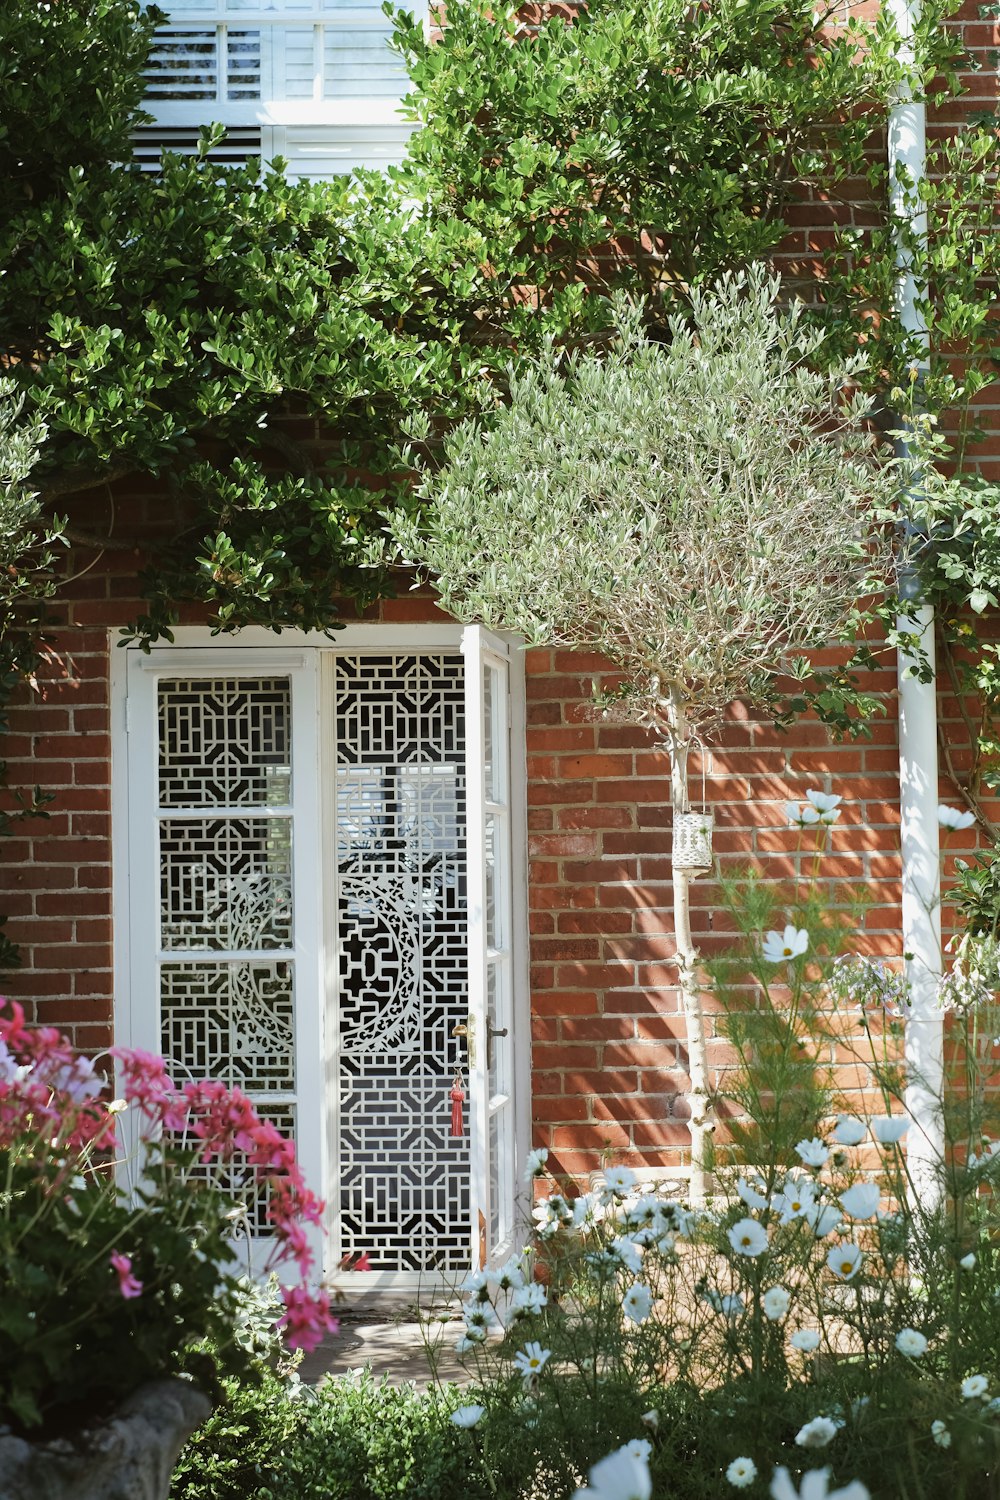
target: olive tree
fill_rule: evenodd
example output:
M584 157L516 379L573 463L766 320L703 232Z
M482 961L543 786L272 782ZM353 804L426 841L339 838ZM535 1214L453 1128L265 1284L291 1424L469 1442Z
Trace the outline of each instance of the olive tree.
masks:
M855 603L889 567L890 541L883 519L896 483L892 464L869 431L867 399L851 389L858 363L817 371L817 336L806 329L797 309L777 310L778 283L757 269L722 280L714 291L694 294L691 321L672 320L668 344L648 340L637 315L619 308L617 342L602 356L578 351L562 357L553 347L531 368L512 374L509 406L461 426L446 440L441 468L424 472L422 517L398 515L392 529L402 553L432 577L445 608L455 616L521 634L527 642L600 651L620 681L601 709L647 728L670 757L673 819L689 809L687 765L690 747L715 733L735 699L761 706L773 698L781 675L795 672L798 655L833 638ZM689 1053L693 1196L704 1195L705 1132L711 1128L700 979L690 925L688 872L674 865L673 922Z

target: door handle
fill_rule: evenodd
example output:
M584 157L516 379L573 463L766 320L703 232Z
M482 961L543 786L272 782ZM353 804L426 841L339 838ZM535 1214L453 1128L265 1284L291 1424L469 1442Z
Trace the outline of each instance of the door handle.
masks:
M487 1020L487 1065L488 1069L492 1065L493 1053L493 1041L494 1037L506 1037L508 1034L508 1028L494 1028Z
M466 1038L468 1066L471 1070L475 1065L475 1028L474 1019L470 1013L467 1024L459 1024L453 1027L451 1035L456 1038Z

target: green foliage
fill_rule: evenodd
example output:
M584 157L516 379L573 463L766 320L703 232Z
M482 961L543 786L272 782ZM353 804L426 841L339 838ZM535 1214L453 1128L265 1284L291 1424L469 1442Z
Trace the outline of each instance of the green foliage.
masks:
M802 183L834 185L859 169L869 110L882 108L900 74L889 22L824 29L807 0L729 0L722 8L600 3L527 33L473 5L456 8L437 47L401 15L398 38L415 82L410 108L419 126L409 161L391 182L370 173L351 183L288 185L279 174L224 170L206 158L167 161L159 180L110 166L125 157L151 25L129 0L74 0L53 8L15 7L0 75L0 110L16 170L36 185L0 218L0 357L49 426L38 480L47 505L106 480L156 481L167 539L145 581L150 608L136 628L144 640L167 632L178 600L200 600L217 628L335 625L344 603L389 589L390 578L370 564L383 510L413 504L399 442L415 412L429 418L431 442L504 383L512 351L523 357L550 336L574 340L609 326L607 291L643 293L657 325L692 289L764 255L781 239L784 209ZM138 540L131 502L120 504L113 542ZM930 18L918 36L918 52L941 61L942 49ZM56 96L74 101L68 126L55 123ZM321 450L303 433L311 419L331 442ZM42 48L60 68L35 66Z
M316 1390L270 1375L254 1388L228 1381L226 1400L182 1450L173 1477L170 1500L398 1500L484 1500L494 1491L477 1472L468 1435L451 1424L450 1414L466 1396L451 1386L423 1393L410 1386L395 1387L374 1380L369 1371L353 1375L327 1380Z
M624 289L643 299L657 327L697 288L769 255L786 231L785 211L806 184L829 192L863 169L873 111L884 109L903 73L887 8L871 26L852 19L844 26L836 9L795 0L726 0L706 8L675 0L600 0L528 26L513 7L498 11L479 0L452 10L442 40L430 42L418 27L401 23L398 37L416 87L407 104L420 129L411 142L408 172L431 219L457 217L488 238L496 278L491 312L503 319L512 287L526 294L515 332L529 339L540 306L559 313L567 327L580 305L579 289ZM927 6L916 35L916 53L927 60L927 79L950 59L950 45L935 23L939 11ZM593 323L605 316L599 304L589 310Z
M31 0L11 0L0 8L0 222L5 224L27 206L40 207L51 195L60 193L72 168L104 175L112 162L127 161L131 152L130 132L141 120L142 70L159 12L152 5L147 11L135 0L61 0L56 4L35 3Z

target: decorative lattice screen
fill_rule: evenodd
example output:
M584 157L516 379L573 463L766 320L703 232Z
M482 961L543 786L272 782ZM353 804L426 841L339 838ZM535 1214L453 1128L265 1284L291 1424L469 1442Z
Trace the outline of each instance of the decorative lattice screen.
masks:
M451 1029L468 1016L464 814L464 676L460 656L366 655L337 657L335 686L338 904L340 983L337 1012L339 1107L339 1191L343 1252L368 1251L374 1269L406 1271L461 1270L469 1263L469 1139L451 1140L449 1091L458 1049Z
M213 1078L243 1089L284 1129L294 1130L296 1101L294 920L292 880L291 680L287 677L161 679L158 688L158 815L160 902L159 969L161 1046L172 1075L179 1080ZM262 1201L250 1205L252 1232L265 1233Z

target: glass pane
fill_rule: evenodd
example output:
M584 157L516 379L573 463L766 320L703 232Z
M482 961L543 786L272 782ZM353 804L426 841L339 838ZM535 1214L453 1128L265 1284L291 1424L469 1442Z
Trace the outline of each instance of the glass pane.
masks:
M292 938L291 818L164 819L160 826L161 942L162 948L253 949L291 946Z
M175 1082L212 1078L250 1092L290 1092L294 1091L293 975L291 962L282 961L214 962L186 961L163 963L160 973L162 1051Z
M484 746L484 770L485 796L487 801L499 801L497 782L497 766L495 748L495 722L497 706L495 702L495 671L487 664L483 671Z
M145 70L147 83L146 96L149 100L216 101L219 90L218 44L215 30L181 30L170 28L158 28Z
M490 1252L493 1253L500 1243L502 1230L502 1216L501 1212L502 1194L500 1166L500 1124L497 1114L492 1114L489 1123L489 1171L490 1193Z
M502 938L499 928L498 894L499 886L497 864L497 821L493 814L487 814L484 820L484 880L485 930L487 947L493 949L501 945Z
M159 684L159 797L161 806L287 805L291 795L290 738L291 698L289 677L244 679L208 678L165 680Z
M259 31L230 29L227 35L226 57L227 65L227 97L231 100L259 99L261 95L261 37Z

